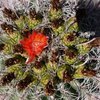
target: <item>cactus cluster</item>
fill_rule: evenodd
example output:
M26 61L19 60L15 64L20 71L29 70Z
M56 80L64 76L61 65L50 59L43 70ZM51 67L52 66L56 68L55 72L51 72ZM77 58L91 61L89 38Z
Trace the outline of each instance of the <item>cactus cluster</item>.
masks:
M50 0L50 6L46 16L41 11L36 11L36 8L32 7L24 12L20 10L15 10L8 8L4 7L3 11L2 9L3 16L6 20L10 20L10 24L9 21L3 22L1 24L0 45L0 52L4 54L5 55L9 55L3 61L4 66L6 66L1 70L4 72L1 76L0 81L0 86L8 86L12 85L20 94L28 90L26 89L34 88L34 86L39 87L41 87L41 90L44 97L42 95L41 98L45 100L47 96L48 97L52 97L59 98L55 95L59 95L63 93L59 89L59 85L62 84L66 84L71 86L74 81L80 82L79 80L81 79L94 77L97 75L98 71L91 66L92 61L89 64L89 59L86 63L87 55L90 53L91 49L92 49L100 45L100 38L95 38L91 40L87 37L81 36L81 31L78 25L77 19L76 15L72 16L67 19L64 15L63 8L63 4L62 0ZM44 23L45 17L47 17L48 21ZM66 98L60 100L71 100ZM76 100L74 97L73 96L73 100ZM79 100L84 100L80 98L81 99L76 99ZM34 91L34 95L35 93L37 91Z

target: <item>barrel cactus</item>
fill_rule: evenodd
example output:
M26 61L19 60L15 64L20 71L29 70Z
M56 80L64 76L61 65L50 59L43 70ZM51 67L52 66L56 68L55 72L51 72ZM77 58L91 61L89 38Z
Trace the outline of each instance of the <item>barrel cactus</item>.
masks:
M0 94L6 95L4 100L63 100L85 100L86 96L91 95L98 95L100 91L99 90L99 78L98 80L99 74L100 62L98 59L100 52L100 37L90 39L89 34L91 37L91 32L84 32L80 29L79 22L79 16L77 13L80 9L76 7L77 4L75 0L64 0L66 1L60 0L22 0L24 1L18 0L9 0L5 2L8 4L2 3L4 4L0 10L0 50Z

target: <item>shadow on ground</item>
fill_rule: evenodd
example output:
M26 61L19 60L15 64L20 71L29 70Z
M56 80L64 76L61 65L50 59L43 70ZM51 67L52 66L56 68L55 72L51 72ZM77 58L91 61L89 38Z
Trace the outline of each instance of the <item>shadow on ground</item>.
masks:
M76 15L79 27L80 30L84 32L89 32L87 31L94 32L95 32L95 37L100 37L100 2L97 1L99 0L84 0L86 1L82 0L79 0L78 2L78 6L76 8Z

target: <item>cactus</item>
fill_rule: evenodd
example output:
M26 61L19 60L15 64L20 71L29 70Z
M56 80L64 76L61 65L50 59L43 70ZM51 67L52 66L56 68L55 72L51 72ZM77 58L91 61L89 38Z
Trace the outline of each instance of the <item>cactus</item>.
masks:
M96 79L100 72L98 71L100 62L98 61L94 63L93 59L92 59L91 55L95 54L97 61L100 52L98 46L100 46L100 37L91 39L86 36L82 36L82 32L81 32L77 18L76 10L74 8L73 14L67 18L67 16L64 12L65 7L64 4L67 3L60 0L56 0L44 1L38 2L38 0L28 0L18 1L16 0L15 6L16 10L9 7L3 7L0 13L2 14L3 18L0 29L1 33L0 34L0 94L6 94L9 96L4 100L62 100L84 100L85 96L91 92L91 94L95 94L98 88L99 80ZM47 9L44 8L44 3L47 3ZM72 0L72 1L68 0L68 3L75 2ZM8 0L8 4L11 2ZM70 10L71 6L68 6ZM11 0L13 3L15 1ZM83 92L83 88L84 90L86 92Z

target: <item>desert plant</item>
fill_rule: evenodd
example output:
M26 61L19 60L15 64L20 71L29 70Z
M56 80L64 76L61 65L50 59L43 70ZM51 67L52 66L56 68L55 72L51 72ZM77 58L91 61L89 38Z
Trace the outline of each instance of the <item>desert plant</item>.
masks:
M16 1L10 0L7 1L8 6L3 6L0 12L1 21L0 36L0 76L1 74L0 83L0 94L6 94L5 99L14 100L43 100L83 100L89 95L99 94L99 80L96 78L99 73L99 61L98 61L100 54L100 48L99 50L100 42L100 38L94 38L90 39L87 35L91 35L91 32L82 32L79 26L76 12L81 9L76 8L76 2L68 0L64 2L60 0L51 0L43 1L35 0L37 1L28 0L24 0L20 1L14 0ZM10 7L10 3L15 6ZM66 15L66 12L71 15L70 16ZM91 57L95 54L96 58ZM70 10L66 10L68 7Z

